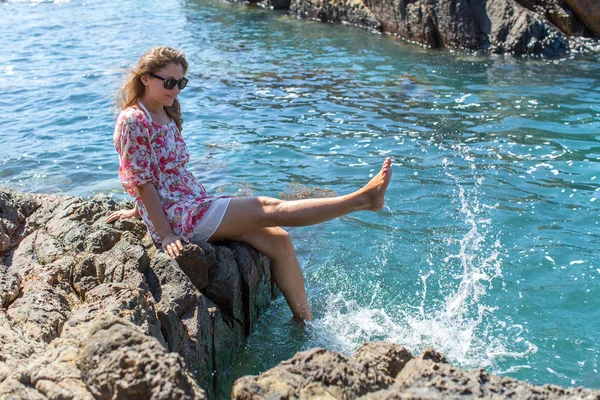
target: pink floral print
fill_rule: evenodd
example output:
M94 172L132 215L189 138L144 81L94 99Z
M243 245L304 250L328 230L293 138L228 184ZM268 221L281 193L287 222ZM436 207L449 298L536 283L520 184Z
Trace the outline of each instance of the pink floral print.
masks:
M116 125L113 139L120 161L119 178L124 189L135 198L142 218L155 242L160 244L161 240L150 220L138 191L137 186L150 182L154 185L159 195L164 212L175 234L190 238L194 228L202 218L216 197L207 195L206 190L185 167L189 159L189 154L181 133L174 121L167 125L160 125L150 120L145 112L137 107L133 106L120 112Z

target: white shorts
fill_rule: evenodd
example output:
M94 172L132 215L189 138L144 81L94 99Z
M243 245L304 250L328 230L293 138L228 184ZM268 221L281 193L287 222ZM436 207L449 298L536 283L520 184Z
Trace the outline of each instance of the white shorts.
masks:
M218 228L221 223L230 202L232 198L219 198L215 200L201 220L195 227L192 233L192 242L201 243L206 243Z

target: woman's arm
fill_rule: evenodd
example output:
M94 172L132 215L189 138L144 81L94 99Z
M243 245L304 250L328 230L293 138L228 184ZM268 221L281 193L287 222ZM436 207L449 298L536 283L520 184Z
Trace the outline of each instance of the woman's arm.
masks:
M151 182L136 186L144 204L149 218L162 241L162 249L173 257L179 257L179 250L183 250L180 237L174 234L160 202L160 199L155 187Z
M147 183L137 186L137 188L144 204L149 217L156 231L162 240L169 234L174 234L160 202L160 199L155 187L152 183L148 182Z

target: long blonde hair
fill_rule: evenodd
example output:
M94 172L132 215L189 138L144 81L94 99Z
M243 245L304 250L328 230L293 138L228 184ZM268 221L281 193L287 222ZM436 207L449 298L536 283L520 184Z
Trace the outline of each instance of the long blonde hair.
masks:
M188 63L183 52L169 47L154 47L144 53L134 68L129 73L125 82L117 92L116 101L117 112L136 104L141 98L146 90L141 80L141 76L149 72L155 73L172 63L181 65L186 76L188 68ZM179 100L175 98L173 105L165 108L167 115L174 120L180 131L182 130L183 119Z

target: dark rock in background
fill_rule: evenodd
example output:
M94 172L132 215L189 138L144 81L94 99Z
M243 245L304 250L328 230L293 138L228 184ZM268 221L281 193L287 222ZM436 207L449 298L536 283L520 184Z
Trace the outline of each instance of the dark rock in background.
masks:
M259 4L274 9L288 9L293 16L326 22L345 23L387 33L408 41L432 48L448 48L497 53L554 56L573 50L583 52L600 50L600 2L596 0L262 0Z
M177 261L157 250L141 221L132 219L106 224L103 219L120 207L107 197L99 196L89 201L73 197L26 194L0 186L0 398L59 399L201 399L211 395L219 383L221 373L233 363L239 347L271 300L270 261L247 245L232 242L213 245L188 244Z

